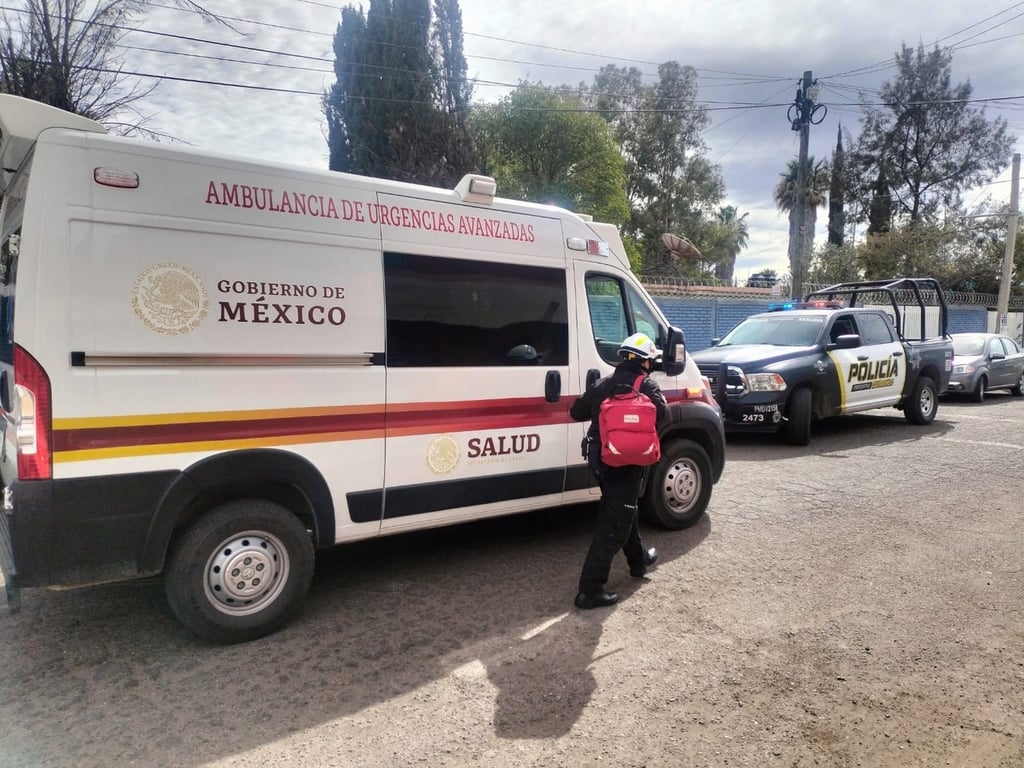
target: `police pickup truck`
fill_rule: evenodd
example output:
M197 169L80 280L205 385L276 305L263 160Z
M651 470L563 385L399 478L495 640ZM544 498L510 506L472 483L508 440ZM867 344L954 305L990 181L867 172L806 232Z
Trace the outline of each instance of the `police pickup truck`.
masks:
M953 347L947 332L947 308L941 286L932 278L904 278L891 280L842 283L807 294L802 301L786 302L743 320L712 347L692 354L702 374L708 379L724 414L726 431L781 432L791 445L809 444L813 420L885 407L901 409L909 423L925 425L935 418L939 396L947 390L952 369ZM906 327L919 320L918 338L908 338ZM930 338L926 331L929 321L939 332Z

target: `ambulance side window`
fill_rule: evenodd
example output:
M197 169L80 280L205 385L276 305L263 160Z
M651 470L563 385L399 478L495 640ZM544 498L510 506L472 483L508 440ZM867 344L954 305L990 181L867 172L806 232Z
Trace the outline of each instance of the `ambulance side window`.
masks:
M387 365L397 367L504 366L544 365L559 366L568 365L568 319L565 269L384 252L384 276L387 319Z

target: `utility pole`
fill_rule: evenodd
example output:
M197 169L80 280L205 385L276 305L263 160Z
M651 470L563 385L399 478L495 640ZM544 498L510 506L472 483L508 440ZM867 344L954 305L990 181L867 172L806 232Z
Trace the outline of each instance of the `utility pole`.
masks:
M1013 266L1019 202L1019 183L1021 155L1018 153L1013 155L1012 161L1010 205L1007 220L1007 230L1005 250L997 301L997 315L998 333L1007 333L1009 300L1013 271Z
M792 130L800 132L797 178L794 242L789 247L796 252L791 261L792 284L791 295L795 297L802 297L803 287L806 234L806 211L808 180L808 160L809 128L812 123L819 124L824 118L827 111L824 105L814 104L817 88L811 71L805 71L794 102L789 108L787 116L791 123Z

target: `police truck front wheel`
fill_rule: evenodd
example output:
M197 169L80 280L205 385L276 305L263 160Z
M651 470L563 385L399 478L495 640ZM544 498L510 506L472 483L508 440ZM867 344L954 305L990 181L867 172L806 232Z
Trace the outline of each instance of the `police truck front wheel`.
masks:
M938 404L938 396L936 386L932 379L926 376L922 376L916 381L913 392L904 410L905 417L910 423L918 425L927 425L933 421L937 412Z
M710 499L713 484L711 462L705 450L696 442L685 439L667 441L663 448L661 461L650 468L646 492L642 501L642 508L648 520L665 528L677 530L693 526L705 511Z
M786 440L789 444L797 446L807 446L810 441L813 416L813 393L806 387L801 387L792 393L788 406L787 419L785 425Z
M308 590L312 580L315 558L311 540L304 525L287 508L262 500L239 500L220 505L201 517L185 531L174 547L164 577L166 595L171 609L188 630L205 639L219 643L234 643L248 641L271 633L282 625Z

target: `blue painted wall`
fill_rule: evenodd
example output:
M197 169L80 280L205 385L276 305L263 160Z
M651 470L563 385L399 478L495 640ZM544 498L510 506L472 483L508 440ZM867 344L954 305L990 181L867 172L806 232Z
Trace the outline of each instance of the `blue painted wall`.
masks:
M713 338L720 338L746 317L766 310L771 302L729 299L653 296L655 301L671 323L683 330L687 348L691 351L698 351L711 346ZM986 307L968 306L963 307L951 306L948 315L948 333L985 332L988 313Z

